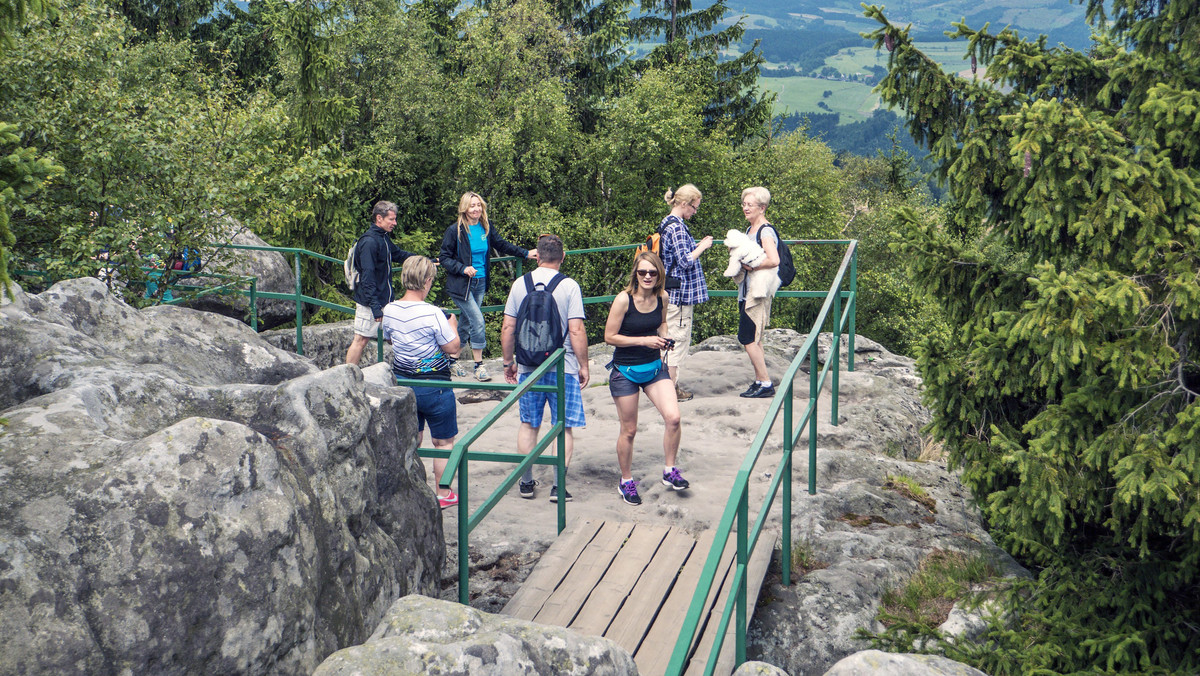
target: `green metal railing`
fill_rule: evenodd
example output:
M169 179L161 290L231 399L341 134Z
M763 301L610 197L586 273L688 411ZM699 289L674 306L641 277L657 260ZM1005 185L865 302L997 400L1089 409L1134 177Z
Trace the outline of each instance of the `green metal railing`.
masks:
M713 674L731 619L735 621L736 665L746 661L746 644L748 593L747 569L751 553L758 542L776 497L782 492L782 583L791 585L791 529L792 453L796 442L807 427L808 443L808 492L816 493L817 409L819 395L831 370L831 424L838 425L837 403L841 334L848 329L848 369L854 369L854 319L857 288L856 240L846 240L847 250L819 313L802 347L786 371L755 438L738 472L724 512L715 533L713 546L706 561L666 671L668 675L682 674L693 652L700 621L707 613L705 607L731 534L736 533L736 556L730 591L716 630L714 643L703 673ZM749 493L750 477L781 410L783 414L783 452L753 526L749 517ZM794 378L805 360L809 363L809 402L799 424L793 427ZM834 317L831 345L823 368L818 369L817 339L830 314ZM847 300L845 309L840 308L842 299ZM846 281L849 289L841 290Z
M443 488L450 488L456 476L459 499L457 507L459 586L459 601L469 605L469 535L479 524L532 464L555 464L560 495L566 492L565 421L565 348L559 348L518 385L503 383L478 383L396 379L397 384L409 387L431 387L485 390L512 390L509 394L450 449L417 448L419 456L429 458L447 458L447 465L438 484ZM557 393L555 418L558 420L534 446L528 456L517 453L471 451L471 446L506 412L526 393L532 391ZM469 468L472 461L515 463L515 467L472 514L469 509ZM561 533L566 524L566 499L557 500L557 530ZM556 376L554 386L535 384L552 369ZM556 442L556 455L552 458L540 457L551 442Z

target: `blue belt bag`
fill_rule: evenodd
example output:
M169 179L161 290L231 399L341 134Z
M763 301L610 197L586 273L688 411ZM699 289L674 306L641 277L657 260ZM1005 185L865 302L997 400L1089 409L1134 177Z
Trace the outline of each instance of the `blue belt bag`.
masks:
M661 358L649 363L633 365L614 365L621 375L631 382L641 384L649 382L655 378L661 370L663 365Z

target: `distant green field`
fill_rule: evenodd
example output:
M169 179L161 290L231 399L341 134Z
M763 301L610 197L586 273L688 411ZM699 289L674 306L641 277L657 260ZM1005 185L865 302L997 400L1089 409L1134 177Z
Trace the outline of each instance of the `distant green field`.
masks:
M818 113L837 112L841 114L840 122L844 124L862 120L870 116L873 110L879 106L879 97L871 92L872 86L854 82L845 82L805 77L759 78L761 88L778 93L774 113ZM864 73L873 65L887 67L887 52L878 53L871 47L856 47L841 50L837 54L826 59L825 64L845 74ZM950 74L969 68L969 62L962 59L966 43L943 41L916 43L920 49ZM831 110L820 109L816 104L823 100ZM826 89L833 92L829 98L821 98ZM785 64L770 64L776 66Z
M775 104L775 113L821 113L836 112L841 114L840 123L848 123L866 119L878 104L878 96L872 93L870 86L859 83L834 81L804 77L789 77L785 78L759 78L760 87L779 94ZM820 109L817 104L823 100L831 110ZM828 89L834 93L828 98L823 98L822 93Z

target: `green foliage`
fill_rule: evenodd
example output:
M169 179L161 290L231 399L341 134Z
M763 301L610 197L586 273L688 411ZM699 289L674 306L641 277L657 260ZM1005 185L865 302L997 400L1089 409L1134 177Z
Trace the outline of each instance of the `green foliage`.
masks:
M726 0L719 0L702 9L694 9L691 0L641 0L639 16L630 22L630 32L636 37L644 40L657 38L663 41L634 66L640 71L652 66L675 65L689 62L703 69L712 87L704 109L705 126L711 129L723 129L736 144L763 135L770 119L774 94L765 94L758 88L757 79L764 59L755 44L735 58L722 61L718 54L741 40L745 28L740 19L728 27L714 31L728 11Z
M165 266L163 283L171 280L170 264L188 247L205 248L234 236L225 215L261 227L269 215L283 210L271 198L279 175L274 171L284 115L264 97L242 98L224 78L198 71L185 45L166 42L135 43L123 17L102 6L85 3L65 9L59 21L37 23L18 39L18 48L0 66L0 98L21 122L24 142L38 153L55 158L66 171L25 204L13 220L18 255L56 277L99 274L113 286L122 286L131 301L140 302L148 264Z
M947 76L911 44L907 31L890 24L877 7L866 11L883 26L871 35L878 47L890 46L889 73L879 87L885 101L908 110L910 133L931 148L952 195L949 233L907 208L897 212L903 225L896 251L908 261L918 284L941 303L953 333L931 336L918 360L934 419L929 431L943 442L1007 547L1033 565L1048 567L1034 589L1044 608L1072 606L1009 634L1008 647L1035 637L1048 646L1013 669L1142 671L1152 667L1189 672L1200 668L1200 442L1200 365L1200 202L1196 136L1200 30L1194 2L1121 0L1111 5L1111 26L1088 55L1022 40L1008 29L995 36L957 23L954 34L997 83ZM1090 0L1088 13L1099 23L1106 8Z

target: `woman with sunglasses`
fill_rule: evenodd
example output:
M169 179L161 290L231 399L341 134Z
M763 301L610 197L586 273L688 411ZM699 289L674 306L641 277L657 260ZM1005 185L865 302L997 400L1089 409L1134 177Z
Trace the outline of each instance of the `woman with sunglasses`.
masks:
M460 197L457 220L445 230L439 257L440 264L447 274L445 289L460 310L459 335L464 349L469 343L474 361L474 377L480 381L489 381L491 376L483 365L483 353L487 343L482 308L485 293L489 285L490 253L494 250L504 255L536 259L536 250L527 250L505 240L489 222L486 203L478 193L466 192ZM455 377L466 377L466 370L456 362L451 371Z
M692 336L694 308L709 298L702 266L699 259L713 244L713 236L707 236L696 242L686 222L696 214L703 196L695 185L689 183L664 193L664 199L670 207L670 212L659 225L662 261L667 272L665 287L668 293L667 319L670 338L676 341L676 349L667 354L666 361L671 378L675 384L677 400L681 402L692 400L693 393L678 387L678 372L688 354Z
M668 300L664 288L665 272L661 259L651 251L636 254L628 286L614 299L605 327L605 342L614 346L609 383L621 426L616 447L621 476L619 492L626 504L639 505L642 501L632 474L633 442L637 431L639 391L644 391L663 417L664 425L664 469L661 483L673 490L684 490L690 487L675 465L681 437L680 413L674 385L663 363L663 352L673 349L673 341L667 337L666 307Z

